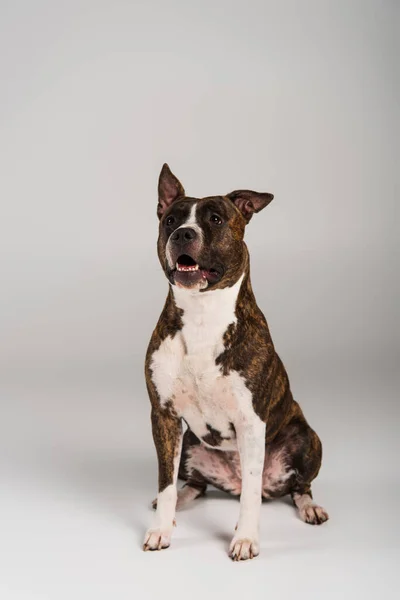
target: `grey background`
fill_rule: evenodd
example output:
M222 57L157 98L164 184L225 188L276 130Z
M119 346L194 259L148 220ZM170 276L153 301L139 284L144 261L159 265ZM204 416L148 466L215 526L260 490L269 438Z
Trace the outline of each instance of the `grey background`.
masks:
M181 595L271 593L283 598L391 597L399 548L398 389L398 244L399 4L391 0L170 2L2 0L0 7L0 151L1 397L0 442L1 596L6 599L123 598ZM156 555L142 553L139 545L151 515L149 503L156 491L156 467L143 374L143 358L150 335L163 304L167 286L156 257L156 187L159 170L166 160L191 195L204 196L246 187L275 193L274 203L252 220L247 233L254 290L269 322L274 342L289 372L294 393L324 444L324 464L313 493L332 515L330 523L315 530L300 522L287 502L268 503L262 508L261 556L249 565L232 565L225 556L239 504L214 492L180 515L172 549Z

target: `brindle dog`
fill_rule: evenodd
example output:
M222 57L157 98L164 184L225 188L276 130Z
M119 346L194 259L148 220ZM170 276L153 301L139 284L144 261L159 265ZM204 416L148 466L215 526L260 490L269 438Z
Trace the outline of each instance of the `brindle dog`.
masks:
M159 487L154 524L145 535L144 550L155 550L169 547L176 510L205 493L208 484L240 497L239 521L228 553L235 560L251 559L259 553L259 512L262 498L275 498L290 494L301 518L309 524L320 524L329 519L326 511L312 500L311 483L319 472L322 454L321 442L306 420L297 402L293 399L286 371L274 348L266 320L257 304L251 287L248 249L243 240L246 224L274 198L272 194L241 190L225 195L199 199L187 197L181 184L165 164L159 178L159 200L157 213L159 218L158 256L169 283L169 291L165 305L148 347L145 370L147 386L152 406L151 417L159 468ZM187 482L177 493L177 475ZM186 422L187 428L183 435L182 422Z

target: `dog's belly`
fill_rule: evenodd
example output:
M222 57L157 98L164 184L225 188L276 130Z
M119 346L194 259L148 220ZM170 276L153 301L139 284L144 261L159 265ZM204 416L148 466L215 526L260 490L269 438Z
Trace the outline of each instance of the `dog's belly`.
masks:
M186 355L182 362L179 374L173 384L173 391L171 399L176 413L185 420L189 427L202 442L211 447L223 450L236 450L236 437L234 423L239 413L238 399L233 386L232 377L222 375L218 366L210 361L194 356Z

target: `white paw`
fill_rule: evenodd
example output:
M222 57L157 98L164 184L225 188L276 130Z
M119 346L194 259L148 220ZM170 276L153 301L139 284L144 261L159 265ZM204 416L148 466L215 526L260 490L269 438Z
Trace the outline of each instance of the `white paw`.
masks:
M149 529L146 534L144 539L143 548L144 551L149 551L161 550L169 547L171 542L171 535L172 531L169 529Z
M246 560L251 559L255 557L259 554L259 545L258 541L254 538L240 537L235 536L232 541L230 547L229 552L229 556L235 561Z
M325 522L329 519L329 516L325 509L318 505L315 505L311 503L307 504L299 510L300 517L304 522L315 525L319 525Z

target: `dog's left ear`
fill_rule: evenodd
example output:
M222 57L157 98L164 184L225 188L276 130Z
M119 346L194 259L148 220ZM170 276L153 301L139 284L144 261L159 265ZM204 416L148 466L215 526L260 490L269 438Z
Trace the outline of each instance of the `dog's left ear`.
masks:
M165 163L162 168L159 178L158 187L158 201L157 214L160 219L169 206L179 197L185 196L185 190L180 182L171 171L167 163Z
M227 195L227 196L236 206L240 211L248 223L253 215L255 213L259 212L269 204L275 196L269 193L260 193L249 190L236 190Z

